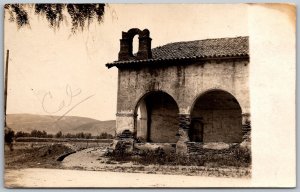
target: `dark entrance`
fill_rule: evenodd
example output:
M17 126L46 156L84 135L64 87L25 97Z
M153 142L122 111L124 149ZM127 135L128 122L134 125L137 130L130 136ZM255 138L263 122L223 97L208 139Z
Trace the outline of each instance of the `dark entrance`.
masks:
M201 118L193 118L191 122L191 129L189 133L189 138L190 136L191 141L198 142L203 142L203 126L204 128L203 119Z
M158 143L174 143L178 141L176 135L178 131L179 126L178 117L179 110L177 104L173 98L165 92L159 91L155 91L149 93L142 98L139 102L137 108L137 116L135 125L137 133L137 137L142 141Z
M239 104L235 97L229 93L225 91L219 90L213 90L215 91L210 91L200 96L196 101L193 107L191 115L191 126L189 134L191 141L198 142L218 142L233 143L242 141L242 118L241 114L242 112Z

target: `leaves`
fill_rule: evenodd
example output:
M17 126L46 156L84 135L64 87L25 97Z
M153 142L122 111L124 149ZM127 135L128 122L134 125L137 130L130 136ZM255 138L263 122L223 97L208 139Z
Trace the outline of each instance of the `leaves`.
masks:
M63 20L63 9L65 5L61 4L36 4L35 7L35 12L37 15L41 15L45 16L49 23L51 27L58 27L59 29L60 24Z
M18 27L23 27L21 26L29 25L29 20L28 13L25 11L24 6L25 5L19 4L6 4L4 7L8 12L10 16L9 21L14 22L16 22Z
M29 8L33 8L36 15L40 15L45 17L48 22L50 27L55 29L60 27L61 22L68 18L64 16L64 12L70 15L72 27L71 30L74 34L79 29L83 31L87 26L88 28L90 24L95 18L99 24L103 21L103 17L105 10L105 4L35 4L31 6L28 5ZM8 11L10 17L8 21L15 22L19 28L30 25L29 20L28 11L27 6L25 9L26 4L7 4L3 7Z

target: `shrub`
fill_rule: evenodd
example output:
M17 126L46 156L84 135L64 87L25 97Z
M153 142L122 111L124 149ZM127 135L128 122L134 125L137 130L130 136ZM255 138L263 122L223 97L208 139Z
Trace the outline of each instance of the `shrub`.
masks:
M56 133L55 136L57 138L61 138L63 136L61 131L60 131Z
M130 155L127 151L127 147L125 143L123 142L118 142L116 145L115 149L111 152L107 152L109 153L105 154L111 158L111 160L120 161L127 161L131 159L131 153Z
M95 138L100 139L112 139L113 137L114 136L105 132L103 133L102 133Z
M219 150L209 149L202 149L196 154L183 155L179 155L174 152L167 153L161 148L154 150L141 151L139 150L134 151L130 154L126 153L126 147L123 143L118 144L115 150L109 155L112 160L121 161L131 161L145 165L153 164L166 165L174 165L197 166L208 166L213 167L228 166L243 167L247 167L251 165L251 151L246 148L242 148L238 145L233 146L228 149Z
M46 131L32 130L30 134L31 138L32 137L47 138L47 132Z
M22 131L18 131L15 135L16 138L21 137L30 137L30 133L27 133Z
M84 136L85 139L91 139L92 137L91 133L85 133Z
M5 134L4 138L5 144L7 144L9 147L10 151L11 151L15 150L13 148L13 142L15 134L15 133L12 129L5 127Z
M13 142L13 139L15 135L15 133L12 129L8 128L5 128L5 139L4 137L5 143L9 144Z

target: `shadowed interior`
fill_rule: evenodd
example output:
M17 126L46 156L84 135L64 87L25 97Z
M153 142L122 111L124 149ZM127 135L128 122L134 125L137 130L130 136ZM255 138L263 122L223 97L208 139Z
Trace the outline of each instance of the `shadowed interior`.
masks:
M177 142L176 134L177 134L179 125L178 118L179 109L176 103L172 97L166 93L157 91L158 92L152 92L148 94L143 98L141 100L138 105L138 116L136 122L137 137L144 141L158 143L173 143Z
M223 142L227 143L242 142L242 118L241 114L242 112L240 106L238 102L230 93L224 91L218 90L214 90L206 93L198 98L195 103L192 111L191 118L191 128L189 132L189 136L191 141L200 142Z

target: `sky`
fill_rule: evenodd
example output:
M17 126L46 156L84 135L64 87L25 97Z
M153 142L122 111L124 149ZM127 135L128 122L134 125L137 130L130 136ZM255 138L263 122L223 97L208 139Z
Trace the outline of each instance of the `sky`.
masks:
M119 49L119 41L122 31L127 31L131 28L149 29L153 48L162 45L172 42L195 40L210 38L248 36L247 19L247 6L242 4L228 5L145 5L133 4L129 5L111 4L105 7L104 21L100 24L94 22L85 30L72 35L68 18L58 30L51 29L43 17L35 15L31 9L30 14L30 27L18 29L16 24L8 21L8 15L6 15L4 32L5 50L9 50L7 114L25 113L47 115L65 115L88 117L100 120L106 120L115 119L117 96L117 68L107 69L104 64L117 60ZM137 49L137 39L135 38L133 49Z

